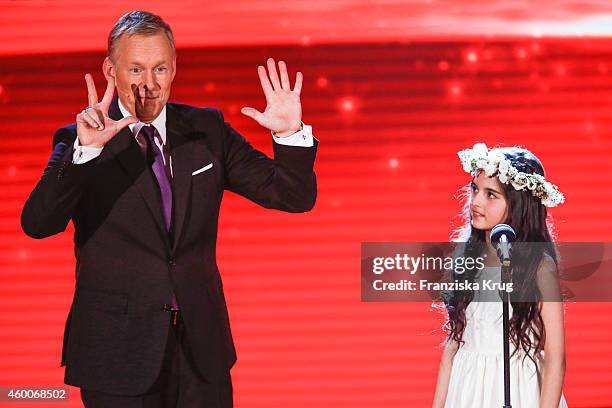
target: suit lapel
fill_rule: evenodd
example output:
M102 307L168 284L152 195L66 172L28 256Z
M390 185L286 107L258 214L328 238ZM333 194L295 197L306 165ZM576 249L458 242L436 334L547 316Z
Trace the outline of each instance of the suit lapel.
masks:
M193 129L188 125L184 117L173 104L167 104L166 116L167 114L166 126L167 140L169 144L173 170L174 224L174 228L172 248L173 253L180 239L184 224L188 205L191 195L192 173L194 157L194 150L196 143L188 137L193 133Z
M147 207L151 213L165 242L169 249L171 245L163 218L157 182L153 173L147 166L134 136L128 126L126 126L106 144L105 148L111 150L111 152L118 161L123 169L131 179L143 198ZM109 117L117 121L123 117L119 108L117 98L115 98L109 108Z

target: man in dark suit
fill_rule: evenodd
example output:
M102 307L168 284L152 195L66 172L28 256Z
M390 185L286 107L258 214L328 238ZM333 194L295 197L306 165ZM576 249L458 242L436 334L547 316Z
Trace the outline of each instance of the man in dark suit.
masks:
M41 178L22 209L22 227L30 237L43 238L64 231L70 219L75 226L76 288L65 330L61 365L65 365L65 383L81 387L81 397L87 407L232 407L231 369L236 359L220 275L216 263L216 241L219 209L224 189L231 190L263 206L290 212L308 212L316 199L316 181L313 169L317 146L310 127L301 122L300 91L303 77L299 72L292 90L285 63L269 60L257 69L267 103L265 112L243 107L242 112L273 132L274 160L256 150L224 120L219 110L167 102L176 69L174 41L170 27L157 15L142 11L128 13L119 20L109 35L108 55L102 67L109 86L99 103L92 77L86 74L89 106L75 117L77 122L57 130L53 139L53 152ZM119 98L112 97L116 87Z

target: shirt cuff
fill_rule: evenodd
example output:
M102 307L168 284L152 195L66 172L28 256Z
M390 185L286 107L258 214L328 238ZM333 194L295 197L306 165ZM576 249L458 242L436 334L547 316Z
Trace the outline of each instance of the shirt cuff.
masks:
M312 147L314 144L313 140L312 127L303 123L303 129L289 136L285 137L277 137L273 135L273 140L277 143L282 145L291 146L308 147Z
M74 149L72 161L73 164L83 164L97 157L102 153L103 147L84 146L80 145L78 136L77 136L74 143Z

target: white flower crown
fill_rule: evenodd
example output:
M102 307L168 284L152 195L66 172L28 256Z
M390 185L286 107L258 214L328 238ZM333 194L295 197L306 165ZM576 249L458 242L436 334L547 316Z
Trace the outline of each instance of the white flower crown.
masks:
M464 171L471 174L476 177L480 170L484 170L486 176L492 176L497 175L499 181L505 184L510 183L515 190L521 191L526 188L531 191L533 196L538 197L543 205L547 207L554 207L564 202L565 198L555 185L546 181L544 177L536 173L527 173L521 172L510 163L499 150L495 149L489 150L485 143L477 143L470 149L465 149L458 152L459 157Z

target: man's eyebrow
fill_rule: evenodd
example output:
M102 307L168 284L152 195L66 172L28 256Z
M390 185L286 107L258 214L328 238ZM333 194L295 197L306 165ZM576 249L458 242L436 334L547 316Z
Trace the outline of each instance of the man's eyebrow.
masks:
M156 66L163 65L167 65L168 63L167 61L163 60L162 61L156 62L153 66L158 67ZM138 61L130 61L129 64L132 65L143 66L146 65Z

